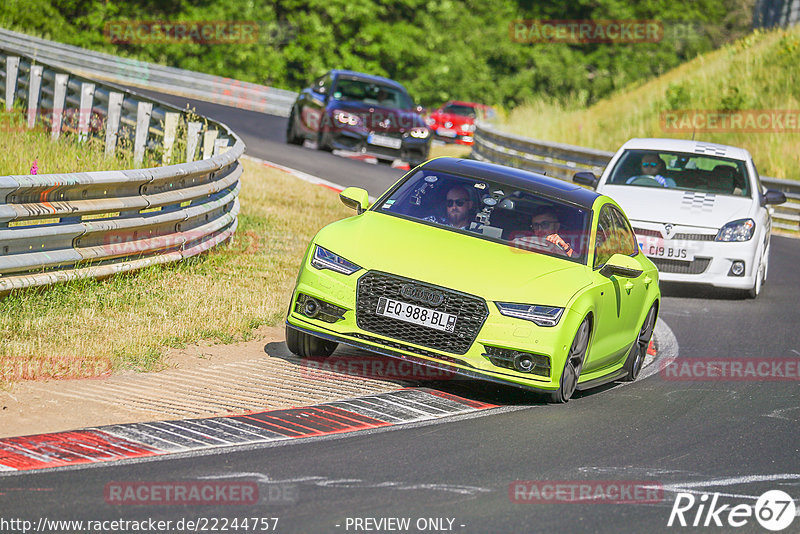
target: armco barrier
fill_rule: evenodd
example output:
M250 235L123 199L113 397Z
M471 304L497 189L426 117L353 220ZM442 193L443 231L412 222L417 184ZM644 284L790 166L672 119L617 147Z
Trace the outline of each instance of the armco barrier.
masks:
M84 277L101 277L194 256L230 238L236 230L242 167L238 160L246 146L226 125L205 119L205 124L184 120L187 132L187 163L152 168L60 174L0 176L0 294L13 289L37 286ZM181 110L112 86L81 78L29 57L7 56L0 59L6 106L22 101L27 109L25 128L40 122L55 132L66 116L80 115L78 135L100 134L89 127L90 117L97 116L112 150L118 137L127 137L143 149L160 147L165 156L173 142ZM192 161L202 134L204 160ZM107 128L115 114L117 127Z
M0 48L12 54L27 56L86 77L188 97L234 107L288 117L291 108L297 96L294 92L197 72L190 71L111 55L51 41L0 28Z
M485 123L478 123L474 135L475 142L473 146L472 154L476 159L528 170L571 182L574 173L581 171L592 171L599 177L614 153L576 146L543 141L503 132L492 126ZM788 202L774 207L773 220L773 228L794 231L800 230L800 181L773 178L761 176L761 181L764 186L785 192Z

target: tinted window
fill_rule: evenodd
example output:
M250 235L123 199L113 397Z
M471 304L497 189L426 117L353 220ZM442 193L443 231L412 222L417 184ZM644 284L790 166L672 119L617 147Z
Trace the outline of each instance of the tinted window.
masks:
M611 205L606 204L601 210L598 220L595 249L594 268L598 268L605 264L616 253L632 256L638 253L638 247L635 236L627 220L621 212Z
M372 210L409 219L463 233L479 238L495 241L528 252L544 254L585 263L591 211L542 196L532 191L497 182L421 170L409 177L384 199L375 204Z
M472 118L475 118L476 114L474 107L452 104L444 107L442 111L446 113L450 113Z
M333 97L339 100L364 102L366 104L401 109L409 109L413 107L410 97L404 92L398 88L357 79L339 78L337 82Z
M676 189L719 194L750 197L750 185L744 161L710 155L661 151L635 150L626 150L619 159L608 179L608 184Z

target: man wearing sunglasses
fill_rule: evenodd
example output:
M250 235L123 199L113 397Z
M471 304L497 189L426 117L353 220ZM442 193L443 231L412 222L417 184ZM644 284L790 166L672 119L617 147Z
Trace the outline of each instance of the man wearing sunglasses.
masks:
M446 216L442 223L455 228L466 228L471 221L472 217L473 203L470 197L469 193L465 187L458 185L450 188L447 193L446 198Z
M640 166L640 173L628 179L626 183L630 184L635 182L642 177L648 177L664 187L676 187L675 181L671 178L664 176L667 167L661 157L656 154L644 154L641 159Z
M531 232L515 232L512 237L512 243L520 248L536 250L544 249L556 252L571 258L575 253L570 244L564 240L558 232L561 228L560 220L555 210L548 206L541 206L532 213L530 228Z

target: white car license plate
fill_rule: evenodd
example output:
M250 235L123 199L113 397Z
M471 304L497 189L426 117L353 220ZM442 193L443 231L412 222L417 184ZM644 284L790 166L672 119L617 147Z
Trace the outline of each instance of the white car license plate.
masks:
M637 236L637 241L641 249L646 256L651 257L689 261L694 259L693 253L684 247L678 246L674 243L667 242L665 243L664 239L652 236Z
M367 142L374 145L386 147L394 149L401 149L402 140L378 134L372 133L368 135Z
M452 129L442 128L438 128L436 132L437 134L438 135L442 137L455 138L457 134L456 130Z
M457 316L416 305L399 301L380 296L376 311L378 315L390 317L407 322L452 333L456 324Z

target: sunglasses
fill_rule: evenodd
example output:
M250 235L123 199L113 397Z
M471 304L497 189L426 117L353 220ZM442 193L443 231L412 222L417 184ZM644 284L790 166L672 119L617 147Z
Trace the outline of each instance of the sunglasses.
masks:
M555 227L556 224L558 224L558 221L543 221L539 223L531 223L531 227L534 231L539 230L549 230Z
M659 165L655 162L642 162L641 165L643 167L656 167Z
M454 205L461 207L465 205L465 203L469 200L465 199L447 199L447 207L451 207Z

